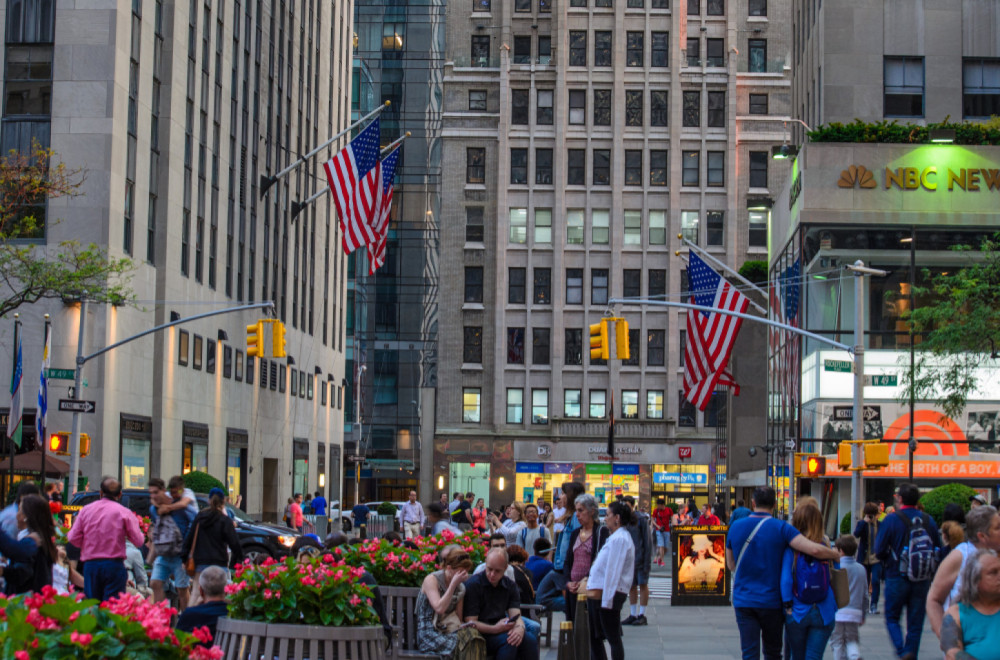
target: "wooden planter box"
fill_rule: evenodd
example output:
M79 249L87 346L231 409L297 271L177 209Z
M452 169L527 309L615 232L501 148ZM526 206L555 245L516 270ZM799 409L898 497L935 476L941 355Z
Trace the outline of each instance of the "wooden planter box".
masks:
M381 627L376 626L354 627L335 627L288 624L270 624L263 622L236 620L225 617L218 619L216 645L223 650L223 657L227 660L320 660L385 660L385 637Z

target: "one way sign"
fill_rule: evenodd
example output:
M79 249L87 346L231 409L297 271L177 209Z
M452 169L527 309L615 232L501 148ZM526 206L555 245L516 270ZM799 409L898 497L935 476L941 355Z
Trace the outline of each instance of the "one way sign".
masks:
M66 399L59 399L59 410L67 412L94 413L96 409L96 403L93 401Z

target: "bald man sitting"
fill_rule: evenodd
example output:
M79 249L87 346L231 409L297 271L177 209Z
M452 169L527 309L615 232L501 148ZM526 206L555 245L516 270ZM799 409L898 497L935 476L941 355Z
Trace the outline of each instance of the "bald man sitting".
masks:
M539 660L539 645L536 633L526 628L524 619L521 615L519 591L514 581L504 576L509 563L506 551L500 548L493 548L487 554L484 571L468 579L465 584L466 590L463 607L466 622L472 622L474 626L486 640L488 655L495 656L496 660Z

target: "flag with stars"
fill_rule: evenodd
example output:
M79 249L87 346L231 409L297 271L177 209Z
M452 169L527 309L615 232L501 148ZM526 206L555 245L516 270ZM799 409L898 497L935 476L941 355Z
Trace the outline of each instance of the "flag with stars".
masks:
M379 211L376 225L373 230L375 237L375 242L368 245L370 275L385 263L388 227L394 188L394 180L401 147L398 146L381 161L382 193L380 199Z
M46 372L50 365L51 339L51 327L46 323L45 333L46 333L43 351L43 357L40 372L39 389L37 399L36 428L38 432L37 436L42 442L45 437L45 430L47 426L47 377Z
M379 154L380 142L380 123L377 117L345 147L324 165L340 224L344 251L349 254L358 248L374 242L375 236L372 229L376 225L379 200L381 195Z
M23 366L22 359L22 341L18 332L14 367L10 389L11 397L10 411L8 416L7 437L14 442L17 447L21 447L22 441L22 420L23 410L22 387Z

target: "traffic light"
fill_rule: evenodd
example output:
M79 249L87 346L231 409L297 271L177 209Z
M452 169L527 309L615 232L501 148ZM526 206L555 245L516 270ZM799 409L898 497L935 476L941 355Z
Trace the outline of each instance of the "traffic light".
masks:
M838 445L838 450L837 454L838 458L838 468L842 470L850 469L852 466L852 444L845 442L843 442Z
M620 360L628 360L630 357L629 334L628 324L625 319L620 318L615 321L616 333L616 357Z
M266 356L266 352L264 344L264 321L262 320L254 324L247 326L247 355L260 358Z
M609 351L607 327L606 321L602 319L599 323L593 324L589 326L590 335L591 359L596 360L601 359L605 360L609 359Z
M49 439L48 449L50 453L66 456L70 456L70 445L72 434L68 432L58 432L52 434ZM86 433L80 433L80 453L81 457L85 457L89 455L90 449L90 436Z
M804 459L803 472L805 477L813 478L825 476L826 468L826 458L821 456L809 456Z
M864 455L864 461L866 469L879 469L888 466L889 462L889 457L888 444L883 442L866 442L863 447Z
M277 358L281 358L286 357L285 327L281 321L277 320L271 320L272 340L272 357Z

